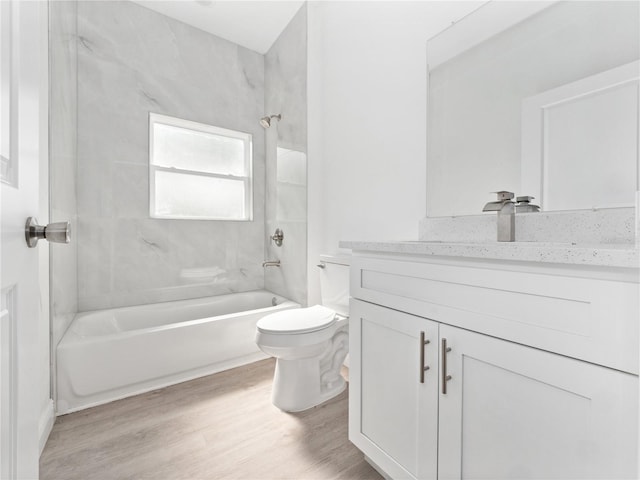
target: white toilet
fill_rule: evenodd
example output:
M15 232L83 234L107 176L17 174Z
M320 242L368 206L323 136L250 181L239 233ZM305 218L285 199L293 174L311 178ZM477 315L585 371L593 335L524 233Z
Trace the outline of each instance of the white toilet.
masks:
M256 343L263 352L277 358L272 391L272 403L283 411L295 412L305 410L320 404L342 392L347 384L339 372L348 352L349 269L350 260L348 256L333 256L321 255L320 260L320 279L322 304L306 308L287 310L265 316L257 322Z

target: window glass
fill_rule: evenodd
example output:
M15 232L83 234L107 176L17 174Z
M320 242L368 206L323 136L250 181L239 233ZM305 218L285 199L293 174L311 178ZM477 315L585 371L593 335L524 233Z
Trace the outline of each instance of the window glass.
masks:
M154 165L177 168L188 170L216 173L223 173L242 176L246 174L246 168L244 158L245 141L241 139L157 123L155 127L154 138Z
M245 217L244 206L244 186L242 181L170 172L158 171L155 177L156 202L155 209L158 216L189 218L197 217L227 219L237 219Z
M150 213L152 218L197 219L252 220L252 136L246 133L151 113L150 118Z

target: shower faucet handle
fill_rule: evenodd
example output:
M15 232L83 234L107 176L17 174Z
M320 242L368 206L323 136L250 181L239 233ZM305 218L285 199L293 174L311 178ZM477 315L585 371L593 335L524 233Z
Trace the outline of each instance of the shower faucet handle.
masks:
M269 237L271 241L275 243L276 246L281 247L283 243L283 240L284 236L283 231L279 228L277 228L272 236Z

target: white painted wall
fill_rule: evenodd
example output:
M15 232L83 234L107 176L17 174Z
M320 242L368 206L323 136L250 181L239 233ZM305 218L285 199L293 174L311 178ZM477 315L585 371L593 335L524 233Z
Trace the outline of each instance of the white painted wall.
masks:
M318 302L317 273L314 266L319 253L336 251L340 240L418 239L418 221L426 216L426 41L451 23L481 5L482 1L460 2L429 1L421 2L388 1L374 2L310 2L309 8L308 135L309 161L309 255L308 260L310 302Z

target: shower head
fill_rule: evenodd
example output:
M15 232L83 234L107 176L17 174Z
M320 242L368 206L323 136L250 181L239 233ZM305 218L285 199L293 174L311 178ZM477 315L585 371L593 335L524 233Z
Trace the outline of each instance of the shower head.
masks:
M281 119L281 114L274 114L276 115L266 116L261 118L260 121L261 126L265 128L265 129L270 127L271 125L271 119L274 118L278 120L279 122Z

